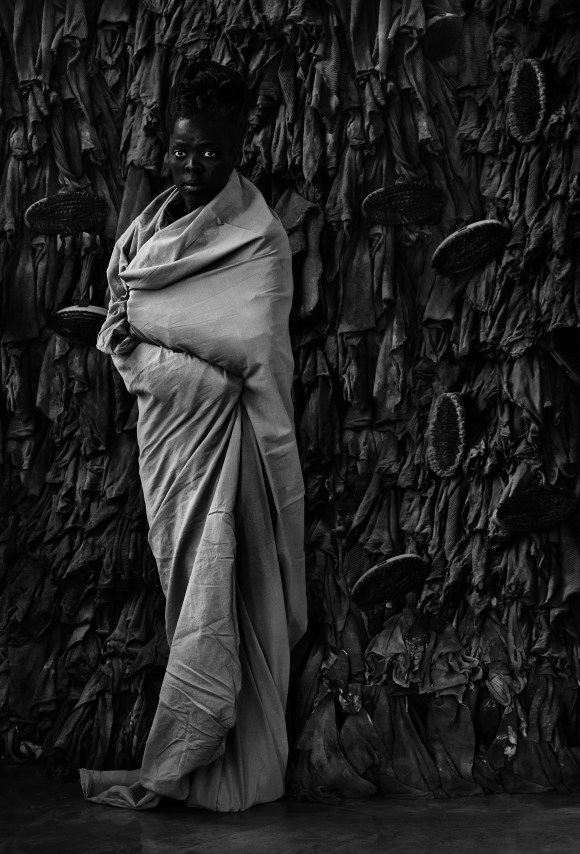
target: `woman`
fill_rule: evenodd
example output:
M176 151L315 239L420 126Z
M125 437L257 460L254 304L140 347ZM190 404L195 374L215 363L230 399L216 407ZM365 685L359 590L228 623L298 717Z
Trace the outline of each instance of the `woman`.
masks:
M163 795L219 811L239 810L283 795L287 747L285 715L290 649L306 628L303 553L303 489L294 434L290 391L292 364L288 327L292 288L290 251L282 226L255 187L236 172L244 130L245 86L238 73L208 61L189 67L170 103L169 163L175 184L152 202L117 242L108 271L111 299L98 347L111 355L129 390L138 395L140 470L150 529L149 537L166 597L166 623L170 654L157 711L139 772L80 772L85 795L92 800L137 808L154 806Z

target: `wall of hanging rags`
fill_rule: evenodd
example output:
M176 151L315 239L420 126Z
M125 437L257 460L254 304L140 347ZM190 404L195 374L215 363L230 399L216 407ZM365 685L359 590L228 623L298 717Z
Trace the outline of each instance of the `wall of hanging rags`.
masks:
M580 493L579 54L580 18L575 0L442 0L141 0L15 0L0 5L1 91L0 265L2 282L2 509L0 583L0 737L12 760L41 760L55 776L78 768L138 767L166 657L162 596L150 552L136 463L135 410L109 361L91 345L92 319L106 303L105 268L115 237L168 181L158 127L171 80L181 63L196 56L236 62L250 80L252 108L242 167L280 214L292 244L296 287L293 314L296 419L307 493L307 548L311 627L296 653L290 719L294 747L288 786L298 796L326 800L375 793L421 797L580 789L580 546L577 499ZM82 233L54 226L69 204L88 217Z

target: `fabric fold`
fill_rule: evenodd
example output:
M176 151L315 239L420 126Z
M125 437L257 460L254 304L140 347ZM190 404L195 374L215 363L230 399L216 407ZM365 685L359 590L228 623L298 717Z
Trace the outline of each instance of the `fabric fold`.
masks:
M289 672L289 649L304 632L306 612L303 555L303 488L293 428L291 396L292 361L288 328L292 291L290 250L282 226L256 189L233 171L227 186L207 205L172 222L167 209L177 192L171 189L154 200L117 243L109 269L111 304L98 346L111 355L129 391L137 395L140 471L149 525L149 538L166 598L166 624L170 655L140 772L115 772L108 792L96 772L82 771L83 789L89 800L140 809L154 804L151 792L214 810L231 811L279 798L283 793L287 750L285 710Z

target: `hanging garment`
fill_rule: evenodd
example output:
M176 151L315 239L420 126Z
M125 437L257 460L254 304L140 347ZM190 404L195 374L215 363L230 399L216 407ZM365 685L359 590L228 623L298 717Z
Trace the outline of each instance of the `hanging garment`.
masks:
M305 199L290 188L283 193L276 206L276 211L288 234L292 256L303 256L303 262L298 277L298 293L295 297L295 313L302 317L310 315L319 304L323 264L320 252L320 238L323 226L323 215L320 207Z
M226 187L206 206L165 225L167 206L179 197L174 187L154 200L117 243L109 269L112 302L98 345L113 358L129 390L138 395L140 468L150 530L149 537L166 597L166 628L171 653L140 773L82 771L81 782L89 800L145 809L167 796L218 811L239 810L283 795L287 748L285 715L290 649L306 628L302 546L303 488L292 422L290 391L292 364L288 328L291 294L290 252L282 226L250 183L233 171Z

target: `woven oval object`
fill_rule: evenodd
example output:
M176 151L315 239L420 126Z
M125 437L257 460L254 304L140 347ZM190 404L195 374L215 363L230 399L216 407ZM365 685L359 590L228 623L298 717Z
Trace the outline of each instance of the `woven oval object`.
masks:
M495 220L489 219L469 224L450 235L438 246L433 255L432 266L443 273L458 273L469 269L485 262L503 250L509 239L511 232L509 225Z
M94 346L101 328L107 315L107 310L102 307L89 305L87 306L71 306L61 309L52 315L48 322L48 327L72 344L84 346Z
M428 58L436 60L441 59L459 52L464 19L462 15L451 13L444 13L433 16L427 20L425 33L423 39L423 52Z
M499 525L508 531L521 532L539 530L552 527L567 519L577 508L578 502L575 497L561 490L540 486L536 486L517 491L499 503L496 512L496 518Z
M67 235L83 232L89 232L96 233L101 231L107 212L107 205L103 197L84 191L71 191L48 196L30 205L25 214L25 222L31 230L44 234L62 234Z
M362 202L362 212L367 219L374 223L389 225L407 224L434 219L440 215L444 201L444 195L440 188L430 183L423 181L414 181L403 183L396 183L371 192Z
M513 137L523 143L532 142L539 134L545 119L546 111L546 85L544 72L541 64L538 60L524 59L515 67L511 79L507 102L507 120L509 131Z
M554 360L560 365L575 384L580 385L580 329L576 327L563 327L553 331L552 336L552 346L549 351Z
M443 477L450 477L455 473L461 464L465 452L466 440L465 411L459 395L454 393L444 393L437 399L430 415L427 433L427 461L430 468L436 473Z
M390 558L367 570L357 581L352 588L351 595L354 602L363 610L375 608L396 600L408 593L420 587L428 574L428 564L419 556L412 554L405 554Z

